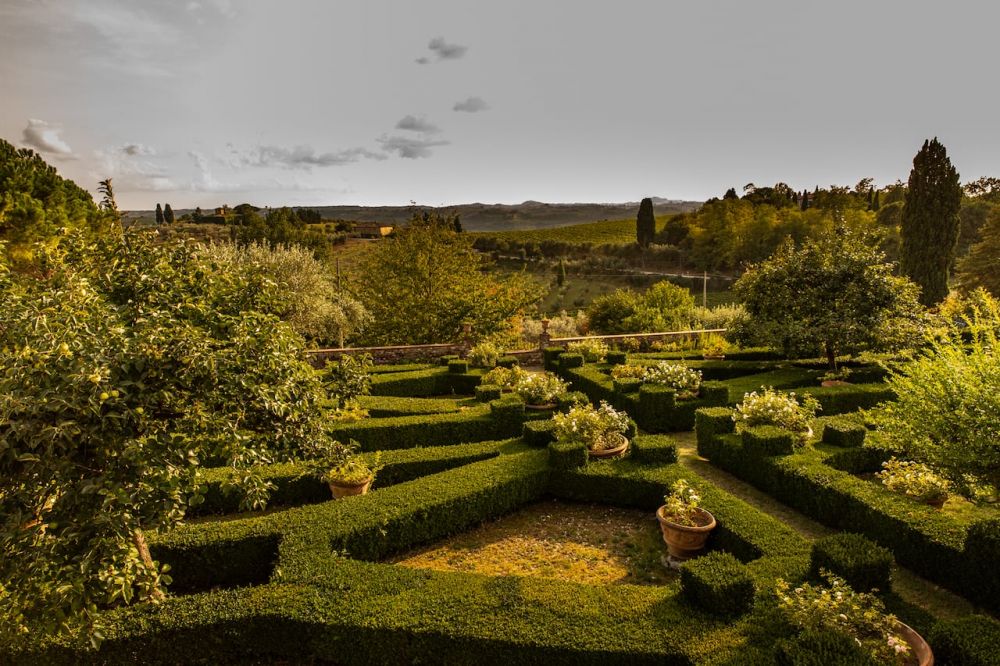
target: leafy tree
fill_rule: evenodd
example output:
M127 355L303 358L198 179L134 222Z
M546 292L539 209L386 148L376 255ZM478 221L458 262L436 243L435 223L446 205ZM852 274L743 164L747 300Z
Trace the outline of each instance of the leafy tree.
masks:
M464 234L456 233L450 219L429 212L414 214L409 225L396 231L393 236L378 242L362 259L356 272L356 294L373 318L363 339L374 344L410 344L443 342L460 339L464 323L471 324L477 336L485 336L503 329L510 319L538 300L541 294L540 286L526 274L516 273L503 277L487 271L487 259L472 249L472 241Z
M1000 298L1000 206L993 207L981 232L981 241L971 247L968 256L961 260L958 266L959 283L963 292L969 293L978 288L982 288Z
M835 232L806 241L798 249L790 239L783 243L771 258L749 268L734 286L734 291L744 304L748 317L734 333L744 343L773 345L790 353L825 354L831 369L836 369L836 356L866 349L897 348L911 344L920 333L921 317L914 284L893 274L893 266L885 262L882 253L874 249L862 238L842 227Z
M670 331L688 328L694 315L695 300L688 290L668 281L660 281L651 286L645 293L641 294L625 289L596 297L586 311L590 327L597 332L608 334Z
M169 203L166 203L164 210L164 221L168 224L173 224L175 220L173 211Z
M941 336L935 339L914 359L893 370L887 380L898 399L868 413L866 417L876 428L871 435L872 443L926 464L948 479L959 493L974 498L985 489L995 498L1000 497L1000 441L996 436L1000 427L1000 304L984 292L978 291L968 303L969 314L958 322L952 322Z
M652 200L649 198L645 198L641 201L637 217L637 243L642 247L648 247L653 241L655 234L655 219Z
M921 288L920 301L928 306L938 303L948 294L948 278L953 266L959 233L958 214L962 198L962 191L958 174L947 155L945 147L935 138L925 142L915 157L908 184L908 191L902 212L901 229L900 270Z
M724 193L723 199L738 199L739 197L735 189L736 188L730 188Z
M982 177L974 181L967 183L963 188L965 193L972 198L982 199L994 203L1000 203L1000 178L992 177Z
M157 224L159 225L163 224L165 220L163 210L160 203L156 203L155 219Z
M322 385L304 357L302 339L275 317L251 308L273 296L273 285L255 284L201 258L195 246L152 246L144 235L128 231L89 241L78 233L63 238L53 250L39 249L39 271L19 276L0 268L0 473L4 480L0 494L0 642L26 631L75 631L99 638L93 627L99 608L160 597L169 580L167 569L151 559L144 534L173 527L199 499L199 464L211 458L234 468L234 485L244 490L246 507L263 505L270 487L257 473L257 464L302 456L325 455L337 452L326 434Z

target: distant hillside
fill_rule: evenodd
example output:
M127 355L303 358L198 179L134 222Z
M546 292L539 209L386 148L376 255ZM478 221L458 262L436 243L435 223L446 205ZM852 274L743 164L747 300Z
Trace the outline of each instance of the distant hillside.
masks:
M555 204L527 201L518 205L473 203L436 208L443 213L459 213L465 231L493 232L516 231L553 228L591 222L634 218L638 209L638 202L607 204L585 203ZM412 206L307 206L295 208L311 208L319 211L325 219L340 219L354 221L374 221L392 223L402 223L409 220ZM679 201L654 198L654 210L657 215L691 211L700 207L701 202ZM154 211L128 211L127 215L133 219L151 221L154 217ZM177 217L193 210L174 208Z
M555 241L569 243L584 243L622 245L634 244L636 240L636 221L634 217L615 220L607 220L562 226L554 226L528 230L520 229L495 232L475 232L476 236L494 237L500 239L524 243L533 242ZM661 216L657 218L656 230L661 230L666 223L668 216Z

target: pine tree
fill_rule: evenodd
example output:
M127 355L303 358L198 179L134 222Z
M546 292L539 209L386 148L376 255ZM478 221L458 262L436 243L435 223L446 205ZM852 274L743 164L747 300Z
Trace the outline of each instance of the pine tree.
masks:
M878 212L880 205L880 191L876 190L873 197L871 205L871 210L874 212Z
M736 192L735 188L729 188L725 193L723 199L738 199L739 197Z
M637 218L637 242L642 247L648 247L653 240L655 233L655 219L652 201L649 197L641 200Z
M158 225L162 225L164 222L164 215L163 210L160 203L156 204L155 218Z
M800 205L800 209L803 211L807 210L810 206L809 194L807 190L803 190Z
M901 224L900 270L921 287L921 302L928 307L938 303L948 295L948 278L954 263L960 225L958 215L962 197L962 190L958 174L947 155L946 148L935 138L925 143L914 159L908 183L908 190L902 211Z
M968 255L959 262L958 269L959 282L963 292L969 293L980 287L984 288L995 296L1000 298L1000 208L994 206L980 232L981 240L972 246Z

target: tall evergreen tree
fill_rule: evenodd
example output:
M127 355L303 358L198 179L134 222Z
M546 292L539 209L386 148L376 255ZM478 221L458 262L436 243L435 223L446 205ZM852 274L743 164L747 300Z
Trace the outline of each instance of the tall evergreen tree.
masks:
M557 276L557 285L560 287L564 287L566 280L566 273L565 262L563 258L560 258L558 275Z
M800 203L800 209L803 211L807 210L810 206L809 194L807 190L803 190Z
M158 225L162 225L164 222L164 215L163 210L160 203L156 204L155 218Z
M871 205L871 210L874 212L878 212L880 205L880 191L876 190L873 197Z
M738 199L739 197L734 188L729 188L725 193L723 199Z
M655 218L653 210L653 204L651 198L645 198L641 201L637 219L637 242L642 247L648 247L654 238L655 232Z
M908 190L902 211L901 226L900 270L921 287L921 303L930 307L942 300L948 295L948 277L954 263L959 231L959 212L962 196L962 189L957 172L947 155L946 148L935 138L925 143L914 159L908 183Z
M173 211L170 204L166 203L164 211L164 219L167 224L173 224L175 220Z

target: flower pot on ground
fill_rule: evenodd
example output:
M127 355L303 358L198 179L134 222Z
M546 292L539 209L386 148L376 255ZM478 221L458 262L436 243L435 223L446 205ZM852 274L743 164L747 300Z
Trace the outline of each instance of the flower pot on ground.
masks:
M373 483L378 467L377 462L369 464L357 455L348 455L334 462L323 475L323 480L327 482L335 499L366 494Z
M924 638L908 625L902 622L897 620L896 623L898 634L905 640L911 651L907 661L907 666L931 666L935 663L933 653L929 644Z
M678 566L703 551L710 533L716 526L716 520L712 514L699 506L700 497L684 479L680 479L670 486L670 492L664 497L665 503L657 510L656 514L669 555L668 563L672 566Z
M589 404L573 406L568 412L553 415L554 431L557 441L564 442L580 442L586 447L589 457L598 458L616 457L628 451L629 441L625 434L629 429L630 421L628 415L624 412L616 410L607 403L602 401L597 409Z
M682 400L697 398L699 396L702 380L702 373L680 364L662 361L647 369L643 377L643 383L666 386L675 390L677 399Z
M949 496L950 485L948 481L937 474L928 466L918 462L901 460L893 457L882 464L883 470L875 475L887 489L907 496L921 502L939 509L943 507Z
M524 400L527 409L540 410L554 409L559 398L568 392L568 384L550 372L542 372L540 373L526 373L518 379L517 383L513 387L515 392Z
M800 403L794 392L784 394L769 387L763 387L759 390L744 394L743 401L735 407L733 416L736 426L736 431L740 433L755 426L771 425L786 429L798 435L797 445L802 446L814 435L809 422L820 408L818 401L812 396L805 396Z

